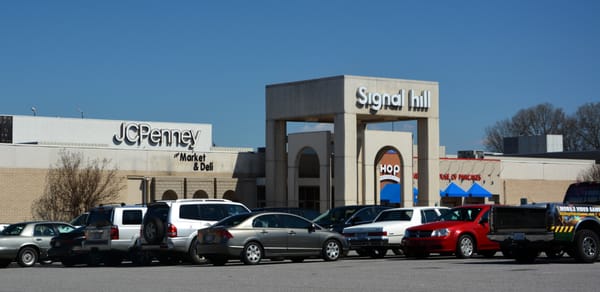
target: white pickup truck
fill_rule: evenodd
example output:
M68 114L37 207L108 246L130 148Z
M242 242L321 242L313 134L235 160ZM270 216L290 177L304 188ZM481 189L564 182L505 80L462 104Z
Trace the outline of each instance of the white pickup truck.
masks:
M393 250L395 254L401 254L401 244L404 233L407 228L439 220L439 216L449 209L445 207L407 207L405 208L396 208L384 210L376 217L372 223L363 224L345 228L343 234L347 240L351 250L355 250L361 256L369 256L373 258L379 258L384 257L389 249Z

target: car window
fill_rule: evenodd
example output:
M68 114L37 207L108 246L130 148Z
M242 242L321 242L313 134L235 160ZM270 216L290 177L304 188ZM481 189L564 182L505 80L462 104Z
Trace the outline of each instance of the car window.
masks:
M481 208L454 208L456 209L452 209L447 213L440 217L441 222L442 221L474 221L481 210Z
M20 235L24 228L25 228L26 224L15 224L7 226L5 229L2 230L2 235Z
M426 209L422 211L422 223L434 222L439 220L439 216L435 210L433 209Z
M312 226L312 222L311 222L307 220L296 216L286 215L279 215L279 217L284 220L282 220L283 224L283 227L288 228L302 229L306 229Z
M245 214L240 214L231 216L224 219L215 224L215 226L231 227L236 226L243 222L249 217L251 216L250 212Z
M375 220L376 222L387 221L410 221L412 218L413 214L413 210L393 210L395 211L391 211L381 212L379 215Z
M359 222L372 221L377 214L374 208L365 208L355 213L357 214L352 217L352 221L357 222Z
M56 234L52 225L53 224L36 224L34 228L34 236L55 236Z
M112 208L106 208L98 207L100 208L93 209L90 213L88 217L88 220L87 225L94 226L105 226L112 225Z
M56 224L55 226L59 233L67 233L73 231L75 228L72 226L64 224Z
M142 222L142 210L124 210L123 213L122 224L125 225L140 225Z
M271 214L266 214L268 215L264 215L256 217L253 222L253 227L264 228L278 228L282 227L282 224L280 224L280 221L277 215Z

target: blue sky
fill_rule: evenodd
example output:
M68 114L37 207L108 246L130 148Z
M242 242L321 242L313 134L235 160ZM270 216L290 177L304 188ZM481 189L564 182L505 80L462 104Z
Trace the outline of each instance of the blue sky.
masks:
M600 1L243 1L24 1L0 1L0 114L31 115L33 105L41 116L79 117L82 110L85 118L203 123L213 124L213 142L219 146L261 147L265 145L265 85L345 74L431 81L440 82L440 141L451 155L458 150L481 149L484 129L499 120L511 117L518 110L547 101L571 114L583 103L600 101ZM302 129L308 125L294 125L291 131ZM396 131L408 125L394 125Z

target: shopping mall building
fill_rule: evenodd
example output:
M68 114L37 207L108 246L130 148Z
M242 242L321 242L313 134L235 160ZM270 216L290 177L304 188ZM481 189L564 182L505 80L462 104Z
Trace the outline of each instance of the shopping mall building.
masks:
M443 146L439 146L439 91L437 82L354 76L337 76L326 78L271 85L266 85L266 148L214 147L212 140L212 125L206 124L3 115L0 119L0 222L14 222L32 219L32 203L44 193L47 171L57 166L62 153L78 153L87 161L107 159L121 178L120 202L135 204L164 199L189 198L224 198L242 202L249 207L284 206L311 208L323 211L333 206L356 204L389 204L399 206L426 205L456 205L472 203L518 204L525 200L532 202L560 201L567 185L575 181L578 174L595 164L594 159L576 159L532 157L484 156L480 151L467 151L457 154L446 154ZM333 131L287 133L288 122L329 123ZM369 124L416 121L416 137L410 132L371 130Z

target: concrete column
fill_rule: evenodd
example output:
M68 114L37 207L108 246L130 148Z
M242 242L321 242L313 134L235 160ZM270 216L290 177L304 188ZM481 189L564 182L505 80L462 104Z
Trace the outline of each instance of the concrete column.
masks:
M428 206L440 201L439 188L439 118L428 118L426 119L419 119L417 123L418 129L418 168L419 178L418 182L419 198L418 206Z
M298 207L299 200L298 197L298 183L297 185L298 177L298 169L299 165L296 164L298 160L296 159L299 153L288 153L288 155L294 155L295 158L289 161L292 162L291 166L288 162L288 169L287 167L288 172L287 185L287 205L285 206L292 207Z
M329 207L331 204L331 185L330 176L329 155L324 162L322 157L319 158L320 162L320 167L319 188L320 195L319 193L320 201L320 212L323 212L329 209Z
M287 174L286 147L286 125L285 121L277 120L266 120L266 132L265 173L266 177L265 190L266 202L267 206L285 206L287 202L286 187Z
M357 188L357 169L356 165L357 159L357 120L355 114L344 113L335 115L334 134L334 177L335 199L334 206L339 206L353 204L357 204L359 200Z

